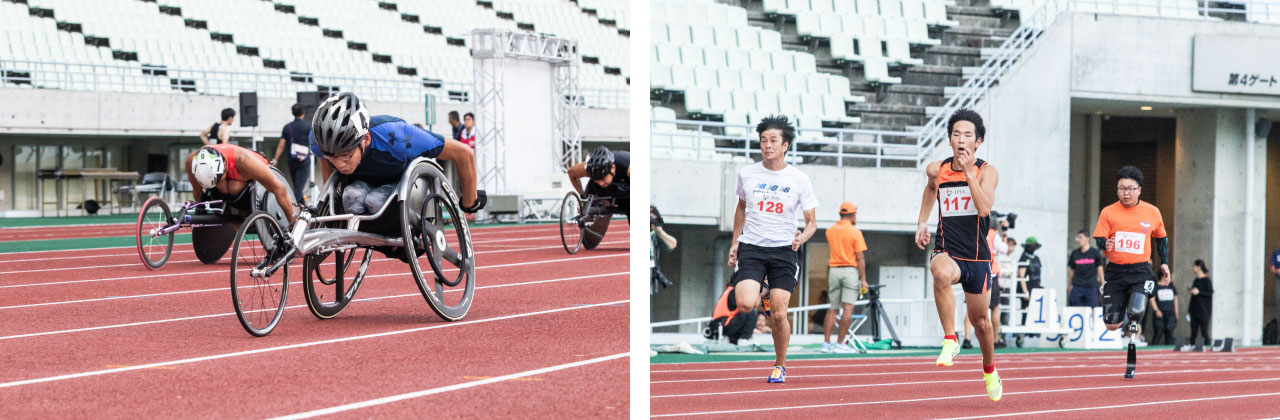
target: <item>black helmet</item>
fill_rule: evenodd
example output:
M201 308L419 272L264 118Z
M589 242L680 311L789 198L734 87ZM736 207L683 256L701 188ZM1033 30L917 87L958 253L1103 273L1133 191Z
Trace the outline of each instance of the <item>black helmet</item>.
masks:
M360 145L369 128L369 114L365 107L355 95L349 92L345 92L340 94L331 96L319 106L312 120L312 132L315 142L324 153L331 155L341 153L355 148Z
M585 169L591 180L599 180L610 174L614 161L613 153L606 147L600 146L591 152L586 162Z

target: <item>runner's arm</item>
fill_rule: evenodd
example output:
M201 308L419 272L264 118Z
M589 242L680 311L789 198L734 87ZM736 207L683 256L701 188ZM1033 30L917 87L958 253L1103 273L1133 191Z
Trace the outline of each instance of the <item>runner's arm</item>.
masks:
M219 131L217 136L219 140L219 144L225 144L229 143L229 140L231 132L231 128L225 125L220 127Z
M475 165L475 158L469 146L452 139L445 139L442 149L438 157L455 163L459 181L459 189L462 196L460 205L464 208L470 208L476 204L477 196L477 177Z
M293 200L290 195L290 191L287 186L275 177L269 166L256 159L252 158L248 153L255 153L247 150L245 154L237 153L238 170L247 178L256 181L265 189L274 195L278 204L284 212L291 227L296 219L294 212Z
M793 245L793 250L798 250L798 248L810 239L816 232L816 208L804 211L805 225L803 230L797 237L797 241Z
M938 174L938 163L930 163L926 168L927 182L923 192L921 208L918 219L918 223L915 241L920 250L925 248L929 241L927 230L927 222L938 193L936 182Z
M734 266L737 260L737 250L739 242L739 238L743 230L745 222L745 212L746 204L745 200L739 198L738 204L735 211L734 222L731 245L728 258L728 265L732 267Z
M988 217L994 201L994 191L998 182L998 172L993 165L988 164L984 170L979 173L976 187L970 179L971 194L978 212L978 217Z
M316 160L320 161L319 162L319 166L322 178L321 179L321 185L327 185L328 178L335 170L331 163L325 158L322 157Z
M571 184L580 197L585 193L580 179L588 176L588 175L585 169L585 162L581 162L574 165L568 169L568 176Z

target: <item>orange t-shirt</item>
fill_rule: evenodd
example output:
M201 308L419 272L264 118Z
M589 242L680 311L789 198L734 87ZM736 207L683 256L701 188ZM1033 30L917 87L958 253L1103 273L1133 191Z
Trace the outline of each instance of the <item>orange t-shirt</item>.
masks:
M1165 238L1167 235L1160 211L1155 206L1144 201L1140 201L1133 208L1126 208L1119 201L1104 208L1101 212L1093 237L1100 237L1114 240L1113 246L1105 250L1105 256L1110 263L1121 264L1134 264L1148 262L1151 257L1151 238Z
M857 253L868 250L862 232L847 220L841 220L827 229L826 236L830 251L829 266L834 267L857 267Z
M713 309L713 319L724 317L723 325L728 326L730 320L731 320L740 312L736 309L731 312L728 308L728 300L729 292L734 289L731 285L722 293Z

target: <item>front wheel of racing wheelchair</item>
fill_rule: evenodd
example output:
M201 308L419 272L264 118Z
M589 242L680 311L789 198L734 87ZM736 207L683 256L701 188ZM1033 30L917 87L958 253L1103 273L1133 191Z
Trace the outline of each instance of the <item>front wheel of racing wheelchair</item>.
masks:
M565 250L570 254L574 254L584 247L589 250L597 248L607 231L612 218L612 210L614 206L614 198L598 197L588 194L585 199L580 198L576 192L568 192L562 201L560 216L560 230L562 242Z

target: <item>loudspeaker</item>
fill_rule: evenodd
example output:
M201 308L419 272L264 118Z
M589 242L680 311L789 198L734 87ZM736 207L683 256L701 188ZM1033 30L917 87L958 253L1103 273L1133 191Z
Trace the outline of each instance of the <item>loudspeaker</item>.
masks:
M296 93L298 103L302 104L305 108L303 118L309 125L318 107L326 99L330 96L330 92L318 91L301 91Z
M1263 140L1267 139L1272 126L1272 122L1265 118L1258 118L1255 124L1255 133L1258 138Z
M239 118L241 127L254 127L258 126L258 102L256 92L239 92Z

